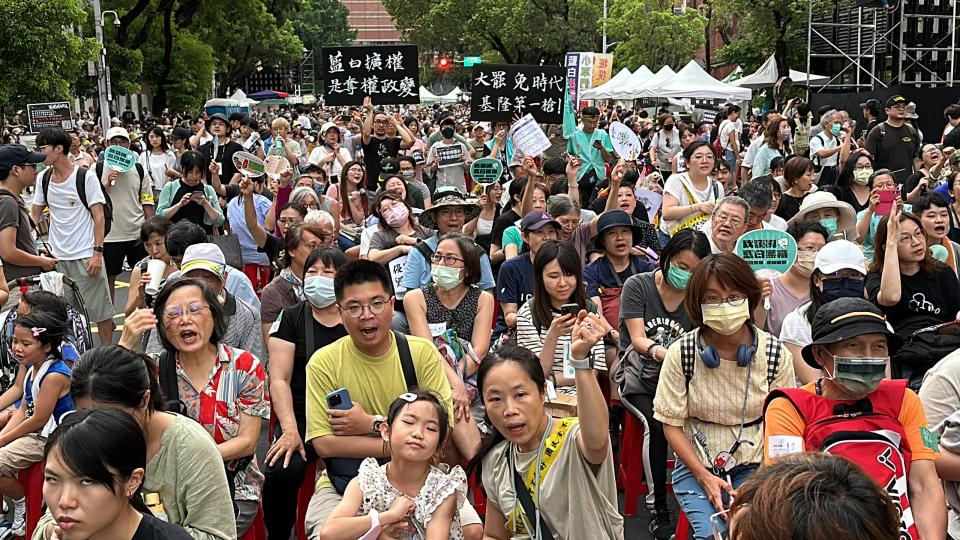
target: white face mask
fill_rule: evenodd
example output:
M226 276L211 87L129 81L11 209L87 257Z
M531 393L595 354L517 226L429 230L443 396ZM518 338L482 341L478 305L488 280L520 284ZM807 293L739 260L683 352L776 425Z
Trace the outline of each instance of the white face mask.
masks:
M808 277L813 273L817 252L813 251L799 251L797 254L797 258L794 265L801 275Z

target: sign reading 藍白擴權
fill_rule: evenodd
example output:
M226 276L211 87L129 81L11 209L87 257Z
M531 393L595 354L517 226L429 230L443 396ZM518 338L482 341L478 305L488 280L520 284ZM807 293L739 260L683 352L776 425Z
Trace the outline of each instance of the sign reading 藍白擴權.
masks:
M502 121L509 121L516 116L523 116L529 112L539 123L562 124L563 104L563 93L565 81L565 69L560 66L506 65L483 65L473 67L471 93L471 120Z
M470 168L470 174L474 182L482 184L497 181L502 177L504 167L502 163L499 159L493 158L479 158L472 162Z
M383 46L333 47L322 48L322 67L325 104L334 106L347 105L361 105L364 97L370 97L374 104L419 104L419 72L417 47L410 45L385 45Z
M51 127L61 128L69 131L74 127L69 102L48 102L48 103L27 104L27 119L29 132L35 134L44 128Z

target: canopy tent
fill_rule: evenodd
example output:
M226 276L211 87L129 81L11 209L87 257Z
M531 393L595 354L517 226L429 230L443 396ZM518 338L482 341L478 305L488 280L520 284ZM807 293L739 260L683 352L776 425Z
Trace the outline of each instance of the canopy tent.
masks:
M665 65L645 82L635 87L626 88L620 95L623 95L619 99L635 99L649 97L656 97L656 93L651 90L664 84L676 74L669 66Z
M582 93L580 97L581 99L586 100L607 99L608 97L606 93L628 78L631 74L628 68L623 68L623 69L606 82L596 87L587 90Z
M631 99L631 90L641 86L651 79L655 75L644 64L624 81L608 92L608 96L612 99L623 100Z
M451 92L443 95L436 95L422 85L419 90L420 100L421 104L453 104L457 103L464 92L458 87L454 88Z
M247 97L254 99L260 100L273 99L283 99L288 97L290 95L288 93L279 91L271 90L264 90L251 94Z
M665 83L657 87L650 87L648 91L657 97L687 98L709 100L728 100L745 101L751 99L752 91L748 88L744 88L724 83L714 78L705 71L695 60L691 61Z
M731 82L731 84L745 88L756 89L770 87L774 86L779 78L778 73L778 67L774 55L771 55L755 73L745 76ZM789 76L795 85L810 86L823 86L830 78L825 76L810 74L790 69L792 70L788 70Z
M248 98L242 90L237 90L234 94L227 98L217 98L211 99L204 103L205 112L208 114L222 113L228 115L237 112L248 115L250 114L250 107L259 103L258 101Z

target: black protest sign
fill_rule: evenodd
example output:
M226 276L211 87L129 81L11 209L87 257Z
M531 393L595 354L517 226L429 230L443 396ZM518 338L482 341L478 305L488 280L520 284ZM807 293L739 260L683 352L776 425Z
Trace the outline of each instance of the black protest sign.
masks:
M388 104L419 104L419 72L417 47L408 45L388 46L336 47L322 47L322 67L325 104L330 106L361 105L364 97L369 96L375 105Z
M47 102L49 103L27 104L27 112L28 128L30 133L38 133L41 129L49 127L61 128L65 130L69 130L73 128L70 104L69 102Z
M565 69L560 66L504 65L484 65L474 66L472 73L471 102L471 120L504 121L510 122L513 117L530 113L539 123L562 124L563 106L563 93L565 81Z
M463 158L463 148L461 144L457 143L449 145L436 144L435 149L437 156L438 167L447 167L462 164Z

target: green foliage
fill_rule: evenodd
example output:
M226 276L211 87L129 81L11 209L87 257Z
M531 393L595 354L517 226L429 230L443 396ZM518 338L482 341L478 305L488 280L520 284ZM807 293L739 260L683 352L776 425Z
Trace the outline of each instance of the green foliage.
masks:
M87 3L82 0L0 0L0 41L3 45L3 52L0 56L0 105L20 107L27 103L70 98L71 83L78 75L86 72L87 60L95 58L98 49L95 40L83 38L68 29L80 27L85 18L84 8Z
M302 0L302 4L295 12L290 14L290 18L293 22L294 30L306 49L314 51L315 55L319 55L321 46L344 45L353 41L356 37L356 31L350 28L347 22L349 11L346 6L337 0Z
M196 110L201 108L206 96L210 93L212 86L212 76L216 63L213 53L213 49L188 30L179 30L174 35L169 75L163 81L163 52L162 43L151 40L150 45L144 48L144 80L154 88L159 88L162 84L166 92L166 106L176 110Z
M692 9L687 9L682 15L673 15L674 2L667 0L613 0L609 10L608 25L609 40L620 41L614 52L615 69L626 67L633 69L645 64L654 71L666 64L678 69L689 61L703 44L706 19Z

